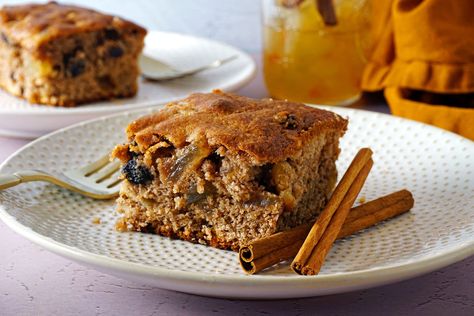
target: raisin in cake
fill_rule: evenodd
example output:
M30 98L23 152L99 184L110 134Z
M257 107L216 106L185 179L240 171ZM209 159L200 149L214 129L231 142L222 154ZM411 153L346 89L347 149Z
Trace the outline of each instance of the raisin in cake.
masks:
M337 174L335 163L340 150L338 144L347 127L347 121L334 113L291 102L268 99L258 100L215 91L208 94L194 94L183 100L169 104L157 113L143 117L131 123L127 129L128 143L116 147L111 156L121 160L124 179L118 200L118 211L124 215L118 223L119 229L154 233L226 249L237 249L240 245L313 220L324 206L335 184Z
M0 87L15 95L26 99L30 102L58 106L71 106L91 101L121 97L130 97L136 94L137 89L138 65L138 57L143 47L143 42L146 30L135 24L118 17L102 14L92 10L51 2L46 4L35 4L12 6L4 6L0 11Z

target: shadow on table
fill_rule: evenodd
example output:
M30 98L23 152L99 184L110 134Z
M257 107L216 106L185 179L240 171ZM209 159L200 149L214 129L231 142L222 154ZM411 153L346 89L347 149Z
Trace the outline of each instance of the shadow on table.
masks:
M352 104L347 107L358 109L370 111L381 112L381 113L390 114L390 110L384 96L382 92L364 92L359 100Z

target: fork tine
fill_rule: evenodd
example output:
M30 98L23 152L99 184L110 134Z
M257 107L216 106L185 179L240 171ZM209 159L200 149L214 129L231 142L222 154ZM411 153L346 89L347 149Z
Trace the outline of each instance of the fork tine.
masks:
M96 172L110 162L109 157L109 155L105 155L101 157L96 161L90 164L79 169L77 170L79 171L86 177L87 177Z
M122 181L124 179L121 179L117 177L118 178L114 178L112 182L112 178L108 180L107 179L107 183L103 183L105 184L107 189L112 189L119 185Z
M112 174L116 173L119 170L120 166L120 162L116 161L113 161L103 167L95 173L91 174L90 177L91 179L96 181L96 183L100 183L112 176Z
M96 180L96 183L101 185L102 186L107 186L112 183L113 183L117 180L120 179L120 181L121 181L120 177L121 173L119 169L109 175L109 177L105 178L102 180L98 182Z

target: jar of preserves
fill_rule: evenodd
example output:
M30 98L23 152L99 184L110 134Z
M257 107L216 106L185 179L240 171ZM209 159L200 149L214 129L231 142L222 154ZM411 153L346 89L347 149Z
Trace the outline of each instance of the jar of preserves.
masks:
M263 0L263 56L264 76L267 87L272 97L280 99L320 104L341 105L350 104L359 98L361 92L360 83L363 69L367 61L370 45L370 0Z

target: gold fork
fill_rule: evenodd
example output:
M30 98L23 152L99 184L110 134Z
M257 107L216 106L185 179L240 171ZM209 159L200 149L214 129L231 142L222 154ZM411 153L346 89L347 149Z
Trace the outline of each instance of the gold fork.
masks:
M120 170L120 163L117 161L110 161L108 154L91 163L81 168L68 170L60 175L56 176L41 170L28 170L16 172L12 174L0 174L0 190L6 189L22 183L34 181L46 181L82 195L96 199L111 199L118 196L120 182L123 180L119 178Z

